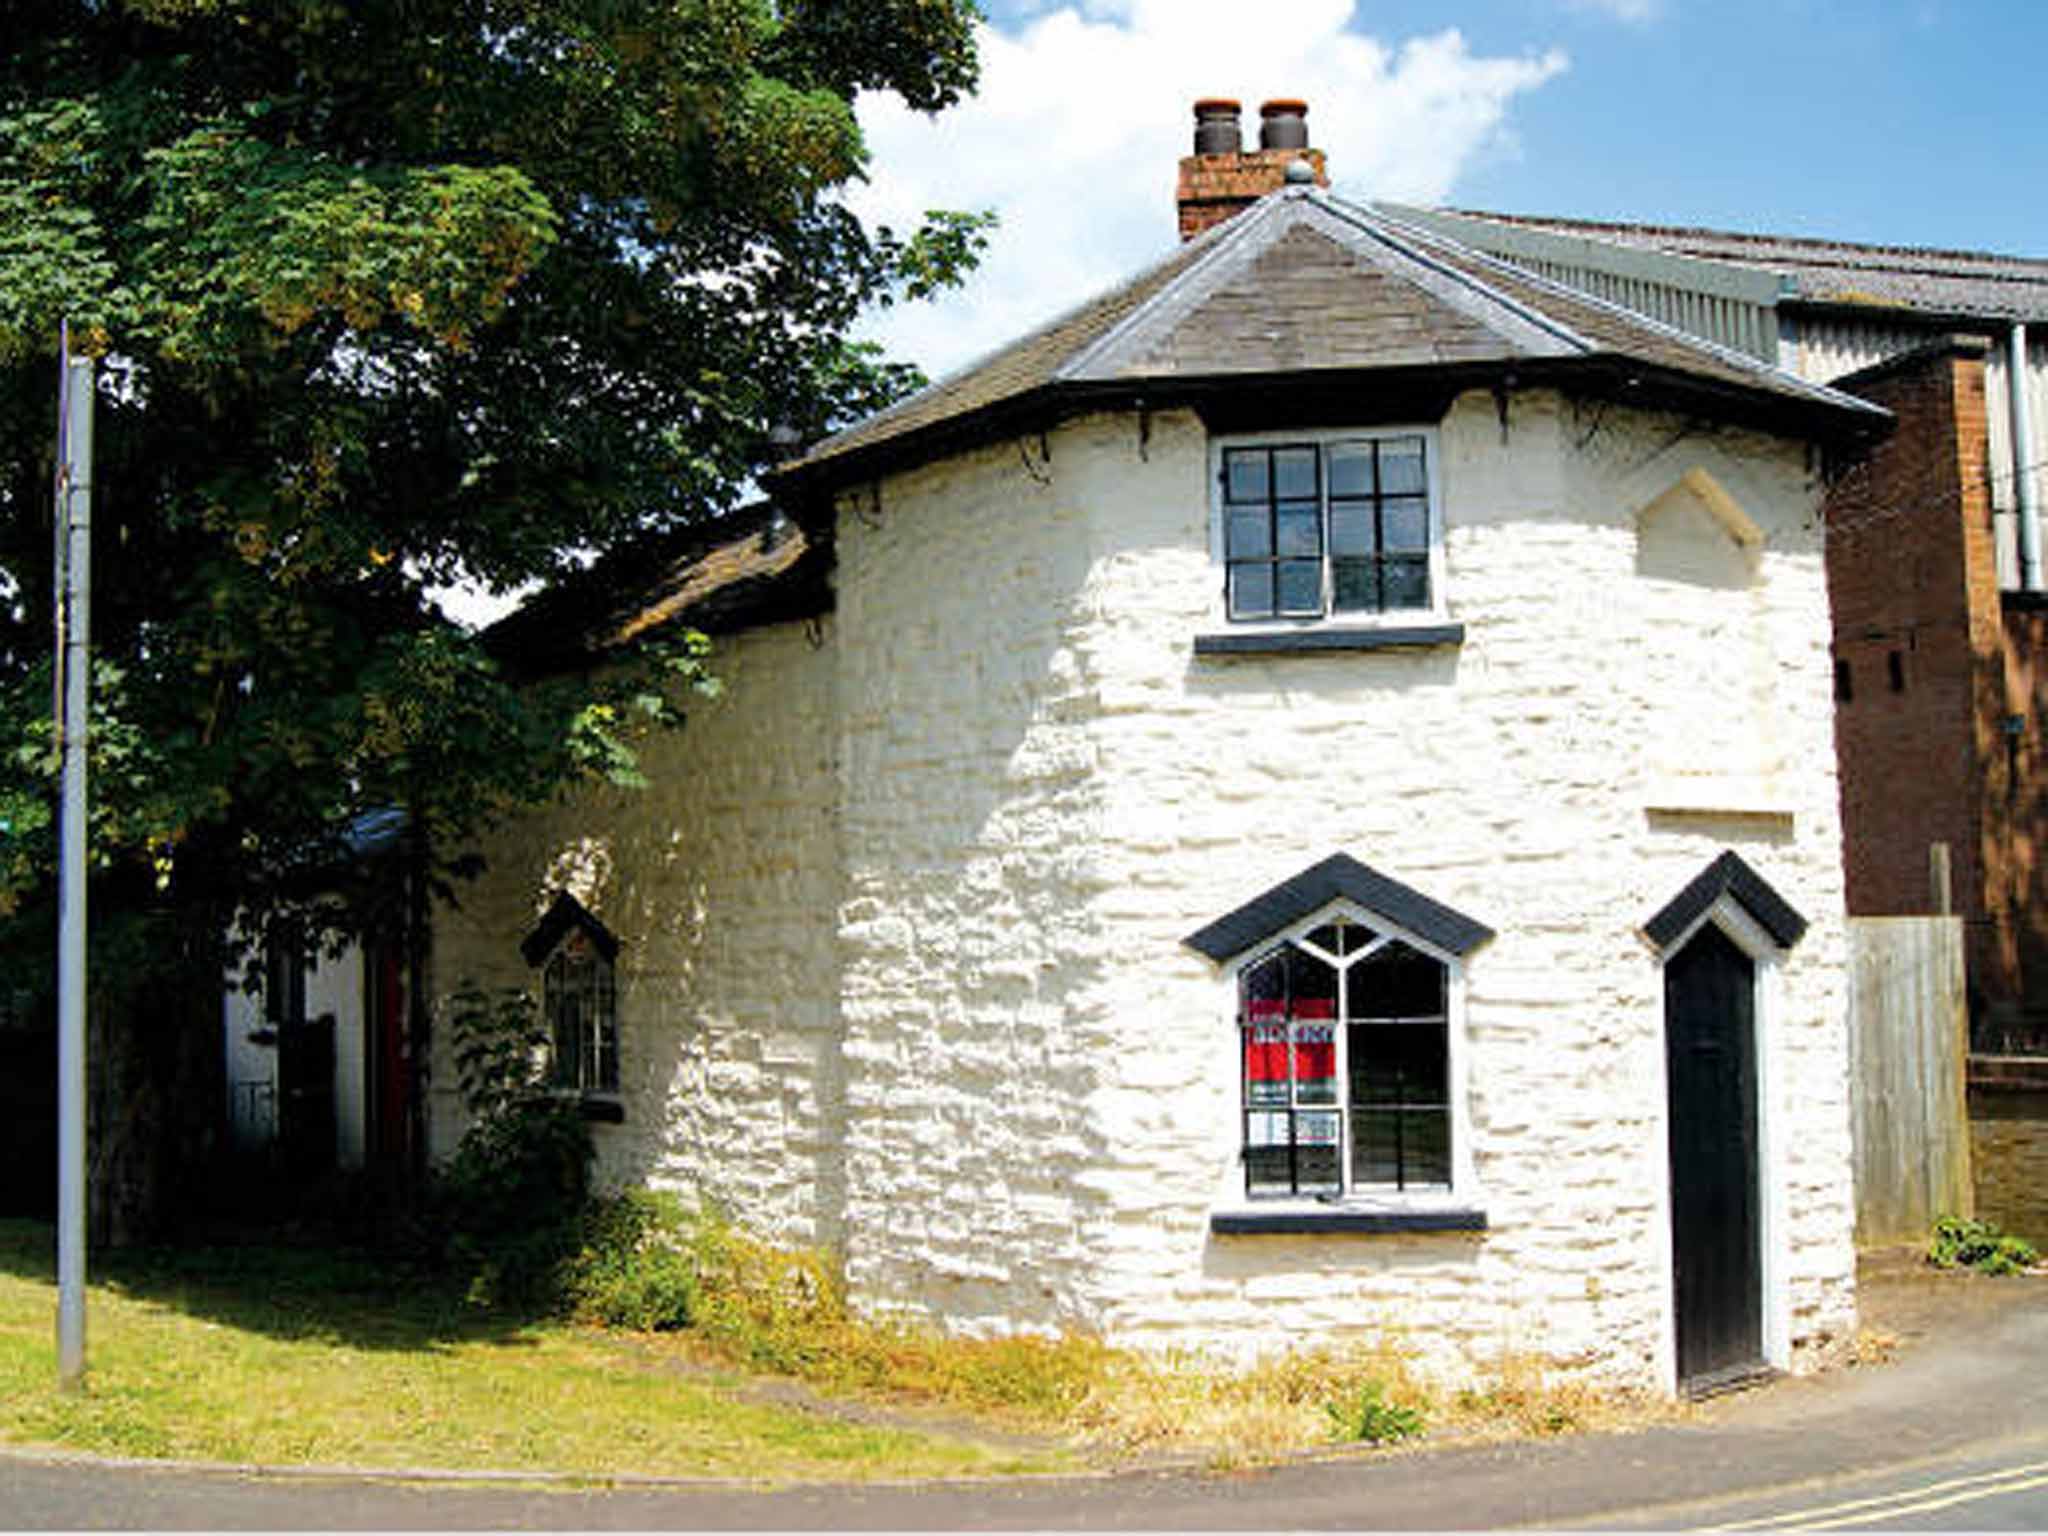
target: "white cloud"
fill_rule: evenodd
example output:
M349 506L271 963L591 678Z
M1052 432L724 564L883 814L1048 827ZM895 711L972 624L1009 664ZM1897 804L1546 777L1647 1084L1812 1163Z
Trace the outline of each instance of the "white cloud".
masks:
M1335 187L1353 196L1441 200L1478 152L1513 145L1504 125L1510 104L1566 68L1562 53L1478 58L1455 29L1392 46L1350 30L1353 0L1259 0L1254 26L1240 0L1071 0L1009 32L981 27L982 83L978 96L933 119L908 111L892 98L864 98L860 113L873 158L873 180L849 199L866 218L908 230L931 208L996 209L1003 222L967 291L933 304L907 306L875 318L869 333L936 376L1024 332L1168 251L1176 239L1174 193L1178 159L1190 151L1193 101L1200 95L1228 95L1244 101L1247 142L1256 142L1257 103L1272 96L1297 96L1309 102L1311 142L1326 151Z
M1643 24L1655 19L1661 11L1663 0L1567 0L1573 10L1601 14L1626 23Z

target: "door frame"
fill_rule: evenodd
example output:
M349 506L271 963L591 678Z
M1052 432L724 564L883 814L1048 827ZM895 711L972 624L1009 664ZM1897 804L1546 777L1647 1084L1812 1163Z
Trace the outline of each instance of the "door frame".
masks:
M1670 1092L1665 1008L1668 961L1687 946L1705 924L1714 923L1752 962L1754 977L1753 1021L1757 1106L1757 1194L1762 1363L1782 1371L1790 1364L1790 1299L1784 1241L1788 1226L1780 1142L1783 1124L1780 1088L1785 1079L1781 1058L1782 1030L1781 946L1731 892L1724 891L1655 956L1654 1004L1657 1082L1652 1166L1657 1170L1655 1235L1661 1301L1660 1374L1669 1392L1679 1393L1670 1146Z

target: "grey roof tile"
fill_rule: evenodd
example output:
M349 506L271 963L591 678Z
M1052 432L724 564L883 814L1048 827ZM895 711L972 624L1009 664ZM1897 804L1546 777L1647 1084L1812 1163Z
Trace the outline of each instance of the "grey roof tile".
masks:
M938 451L942 435L1000 410L1042 400L1075 399L1281 374L1515 364L1527 360L1568 368L1643 370L1727 398L1792 408L1836 425L1882 422L1885 412L1525 271L1312 187L1292 186L1271 195L1125 283L914 396L823 441L785 472L802 482L848 477L874 458L914 458Z

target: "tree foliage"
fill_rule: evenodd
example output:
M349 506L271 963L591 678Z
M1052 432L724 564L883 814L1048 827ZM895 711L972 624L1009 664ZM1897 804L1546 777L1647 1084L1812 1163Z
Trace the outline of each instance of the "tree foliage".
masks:
M537 799L579 773L633 776L632 728L671 723L705 670L702 648L683 639L643 656L641 671L517 689L429 597L435 586L464 580L502 591L556 575L618 540L722 513L771 457L770 429L789 424L808 435L894 398L915 376L846 340L857 313L956 281L979 248L981 219L940 213L915 232L864 228L836 195L865 163L852 101L874 90L938 111L975 83L969 0L4 0L0 24L0 591L0 904L28 934L51 867L49 636L55 353L60 318L102 361L96 483L94 851L115 912L176 912L189 932L218 931L222 914L307 901L307 871L334 865L358 812L403 804L451 850L498 808ZM353 907L325 914L337 930L365 920Z

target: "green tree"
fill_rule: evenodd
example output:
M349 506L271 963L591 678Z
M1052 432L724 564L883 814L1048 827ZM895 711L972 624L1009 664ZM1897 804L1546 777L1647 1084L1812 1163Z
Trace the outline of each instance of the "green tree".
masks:
M982 219L937 213L912 233L864 228L837 195L865 164L853 99L880 90L937 112L975 83L971 0L0 0L0 648L0 908L16 976L46 985L53 844L49 666L55 351L60 318L103 360L96 488L94 812L97 1006L132 1025L154 1097L189 1100L186 1132L142 1133L143 1163L161 1171L197 1154L220 1092L199 1042L217 1035L223 936L236 912L332 935L393 923L391 880L316 892L308 874L343 862L348 824L366 808L406 806L423 847L460 851L485 819L592 772L631 779L633 730L673 723L704 669L701 647L682 636L605 680L516 688L428 596L446 582L510 590L631 538L721 514L770 460L772 428L814 433L896 397L917 378L846 338L857 313L957 281L980 246Z

